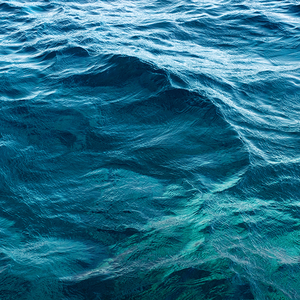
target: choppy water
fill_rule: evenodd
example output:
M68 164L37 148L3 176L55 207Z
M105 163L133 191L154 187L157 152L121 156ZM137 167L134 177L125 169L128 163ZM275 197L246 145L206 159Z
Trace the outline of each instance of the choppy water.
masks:
M107 1L4 1L0 5L0 299L185 299L300 299L300 58L300 4L297 0L275 1L214 1L168 0L152 1L139 0Z

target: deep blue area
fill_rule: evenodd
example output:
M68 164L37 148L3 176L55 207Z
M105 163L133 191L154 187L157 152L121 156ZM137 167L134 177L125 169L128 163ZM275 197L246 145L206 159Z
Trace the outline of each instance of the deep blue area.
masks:
M127 0L117 1L5 1L0 3L0 299L40 300L59 299L169 299L237 299L241 300L260 299L300 299L300 20L300 4L297 0L275 1L199 1L182 0L164 1Z

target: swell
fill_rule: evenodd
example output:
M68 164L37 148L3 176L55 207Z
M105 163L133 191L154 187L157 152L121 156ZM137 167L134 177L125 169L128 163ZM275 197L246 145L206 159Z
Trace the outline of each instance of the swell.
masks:
M2 105L2 127L12 134L18 132L18 136L22 136L28 146L32 144L40 146L44 149L77 150L100 155L103 166L107 167L112 165L136 170L144 174L165 178L198 177L199 182L207 181L208 187L211 181L222 182L229 173L233 174L246 167L249 163L248 156L242 142L229 124L224 119L218 108L205 96L183 87L172 87L169 78L180 84L182 80L169 72L157 68L136 58L137 57L116 56L98 56L94 59L101 62L101 66L94 66L81 74L67 76L63 74L49 82L53 87L62 82L64 93L75 88L80 95L80 89L92 88L97 91L97 101L93 95L93 111L89 114L79 107L66 107L62 104L60 108L50 107L48 103L38 102L19 102L17 110L9 103ZM76 47L63 52L66 56L77 51ZM78 53L81 58L89 57L84 54Z

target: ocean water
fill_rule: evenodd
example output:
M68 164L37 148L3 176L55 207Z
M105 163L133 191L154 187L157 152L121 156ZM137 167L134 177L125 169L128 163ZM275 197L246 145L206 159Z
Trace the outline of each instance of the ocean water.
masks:
M300 4L298 0L209 0L143 0L13 1L0 1L0 299L36 300L131 299L178 299L237 300L265 299L273 300L300 299Z

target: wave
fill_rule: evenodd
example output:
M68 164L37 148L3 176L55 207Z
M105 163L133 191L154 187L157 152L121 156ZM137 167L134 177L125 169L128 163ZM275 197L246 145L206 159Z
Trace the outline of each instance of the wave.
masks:
M8 104L2 107L4 124L9 124L12 133L20 129L19 136L26 137L28 146L34 141L38 145L43 144L44 149L56 147L98 153L105 153L104 166L112 165L137 170L150 176L171 177L177 178L195 176L201 174L198 180L203 180L220 182L226 178L226 174L234 174L247 167L249 163L247 152L241 140L234 130L224 119L218 108L205 96L187 89L171 86L169 78L173 76L173 81L176 76L133 57L117 56L108 56L103 59L104 63L99 67L95 67L82 74L57 79L63 84L65 90L76 87L76 89L90 87L94 88L105 87L106 91L98 91L97 98L106 100L94 103L94 111L90 115L73 108L53 108L35 103L19 105L18 111L14 111L14 104ZM128 87L134 92L126 96ZM65 51L65 54L73 53L74 49ZM115 100L119 95L123 95L119 101ZM179 78L175 81L180 82ZM101 116L96 115L100 112ZM93 122L89 120L98 120Z

